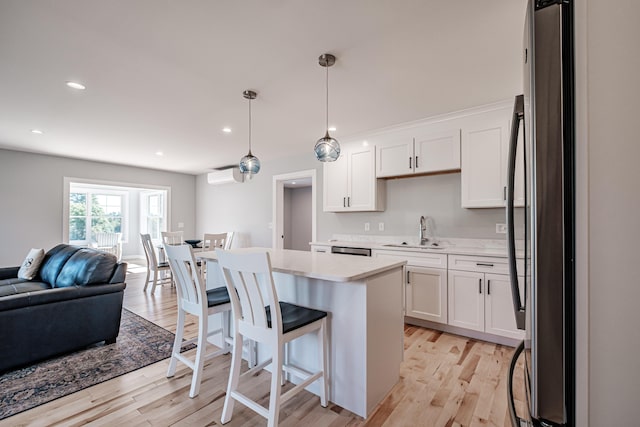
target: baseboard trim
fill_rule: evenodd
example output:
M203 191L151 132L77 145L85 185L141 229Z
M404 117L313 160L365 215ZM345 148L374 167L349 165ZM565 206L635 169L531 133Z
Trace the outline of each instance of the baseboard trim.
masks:
M438 323L406 316L404 317L405 323L412 325L424 327L467 337L511 347L516 347L520 342L519 340L481 332L462 328L445 324Z

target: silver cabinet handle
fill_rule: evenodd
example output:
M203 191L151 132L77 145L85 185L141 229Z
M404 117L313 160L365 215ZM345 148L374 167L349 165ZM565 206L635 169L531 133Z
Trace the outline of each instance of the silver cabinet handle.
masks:
M347 207L350 207L350 196L348 196L347 199Z
M410 272L411 271L407 270L407 284L410 284Z
M343 207L346 207L346 197L343 197Z
M415 169L418 169L419 165L418 167L418 156L415 156Z
M479 279L479 294L482 294L482 279Z
M412 169L412 157L409 157L409 169Z
M487 295L490 295L490 280L487 280Z
M493 267L494 267L494 264L492 263L478 263L477 261L476 265L478 266Z

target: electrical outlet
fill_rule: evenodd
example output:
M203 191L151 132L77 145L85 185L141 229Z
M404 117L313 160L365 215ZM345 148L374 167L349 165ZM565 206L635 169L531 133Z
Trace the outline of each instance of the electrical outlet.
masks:
M497 225L496 223L496 233L501 234L506 234L507 228L506 229L506 224L502 223L498 223Z
M378 226L378 230L380 231L384 231L384 222L379 222Z
M366 231L370 231L370 223L368 222L367 221L364 225L365 232Z
M178 222L177 226L179 227L177 228L184 228L184 223L182 222Z

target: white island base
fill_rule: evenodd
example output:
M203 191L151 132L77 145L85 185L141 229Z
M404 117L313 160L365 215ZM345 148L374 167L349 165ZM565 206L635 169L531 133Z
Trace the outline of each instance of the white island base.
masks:
M275 282L280 300L318 309L328 311L329 361L329 400L334 403L362 417L366 418L399 380L400 365L403 359L403 308L402 304L403 262L320 253L270 250ZM286 353L290 363L312 372L318 370L317 340L311 333L290 343ZM209 263L208 287L220 286L219 269ZM266 360L269 353L268 349L258 347L258 361ZM202 259L215 260L214 252L203 252L197 256ZM319 385L315 382L306 389L319 395ZM330 266L330 273L326 272L324 266ZM288 380L296 382L297 378L291 376ZM344 266L343 273L339 273L340 265Z

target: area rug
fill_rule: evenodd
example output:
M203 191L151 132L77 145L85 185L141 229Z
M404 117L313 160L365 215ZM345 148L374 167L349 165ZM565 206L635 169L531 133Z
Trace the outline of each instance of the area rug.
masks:
M105 345L104 342L70 354L38 363L27 367L0 375L0 420L91 386L125 374L170 357L174 338L174 334L123 308L119 337L115 344Z

